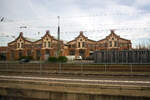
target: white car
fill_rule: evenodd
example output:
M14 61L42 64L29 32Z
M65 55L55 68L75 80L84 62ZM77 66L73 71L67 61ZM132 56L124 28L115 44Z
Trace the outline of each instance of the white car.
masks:
M77 56L76 60L82 60L82 56Z

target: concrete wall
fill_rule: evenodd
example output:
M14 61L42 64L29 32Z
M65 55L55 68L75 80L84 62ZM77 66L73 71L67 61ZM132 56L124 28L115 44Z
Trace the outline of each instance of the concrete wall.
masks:
M70 93L56 92L49 92L41 93L43 92L38 92L34 94L30 92L29 91L27 92L31 93L31 97L16 96L0 96L0 100L150 100L150 98L146 97L135 97L131 96L133 97L129 96L131 97L127 96L121 96L117 95L119 96L105 95L101 95L85 94ZM38 97L36 98L32 97L33 96L35 95ZM36 92L35 90L34 92Z
M72 82L74 83L62 82L49 81L29 80L6 80L0 79L0 100L150 100L150 87L148 86L138 86L130 85L132 86L122 85L98 84L78 83Z

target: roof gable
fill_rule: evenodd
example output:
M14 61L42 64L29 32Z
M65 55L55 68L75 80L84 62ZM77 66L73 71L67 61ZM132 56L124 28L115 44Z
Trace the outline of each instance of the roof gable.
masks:
M114 30L111 30L111 33L107 36L106 37L106 38L100 40L97 42L101 42L109 39L113 37L119 39L117 40L122 40L126 41L131 42L130 40L122 38L116 34L115 34Z
M111 32L107 37L106 35L106 39L109 39L110 37L114 37L119 39L121 37L119 36L116 34L115 34L114 30L111 30Z
M49 30L47 30L46 33L41 39L42 40L48 37L49 38L52 40L58 41L52 36L51 37Z
M23 36L23 32L20 32L19 36L13 41L7 44L10 44L16 42L17 42L17 40L21 38L21 39L25 40L25 38Z
M86 39L88 38L83 35L83 31L80 31L80 34L74 39L77 40L77 39L82 37L82 38Z

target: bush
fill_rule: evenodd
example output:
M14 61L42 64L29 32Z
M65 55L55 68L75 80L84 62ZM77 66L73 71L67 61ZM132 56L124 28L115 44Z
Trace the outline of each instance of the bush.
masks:
M54 62L52 63L57 62L57 58L55 57L49 57L48 60L50 62Z
M58 58L56 57L50 57L48 58L48 62L56 63L57 62L61 62L62 63L67 62L67 57L65 56L59 56Z
M58 61L63 63L66 62L67 62L67 57L65 56L59 56L58 59Z

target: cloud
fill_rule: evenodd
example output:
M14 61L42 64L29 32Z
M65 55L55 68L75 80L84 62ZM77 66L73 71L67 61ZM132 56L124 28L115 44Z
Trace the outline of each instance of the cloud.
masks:
M2 33L14 35L18 36L19 31L24 31L24 35L28 37L32 35L33 38L39 38L43 35L44 35L46 30L50 30L50 31L53 36L57 36L57 25L58 21L57 16L60 16L61 35L61 39L68 40L68 41L74 39L79 33L79 31L83 30L85 35L91 39L98 40L102 39L110 33L109 29L116 29L116 33L122 37L129 39L131 39L134 41L140 40L150 36L150 32L149 28L150 22L150 18L149 20L150 15L149 8L147 7L150 3L150 1L148 0L93 0L38 0L1 0L0 3L0 7L1 17L3 16L8 19L4 22L0 24L0 36ZM18 28L21 26L27 26L26 30ZM38 32L40 32L40 35L37 35Z
M135 3L136 6L140 6L144 7L145 6L150 5L150 0L136 0Z

